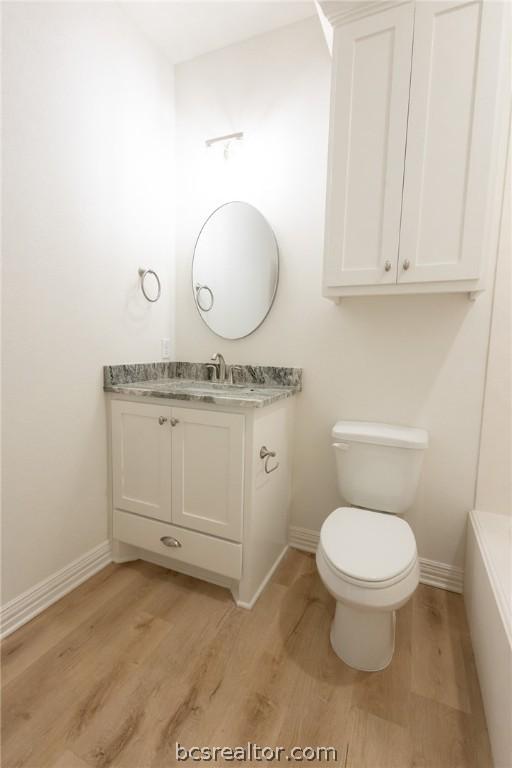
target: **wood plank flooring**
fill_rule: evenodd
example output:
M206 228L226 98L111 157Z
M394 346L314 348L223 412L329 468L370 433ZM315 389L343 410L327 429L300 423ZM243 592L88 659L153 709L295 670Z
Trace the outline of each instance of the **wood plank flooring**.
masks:
M141 561L108 567L5 640L2 647L2 768L167 768L175 764L175 742L190 746L239 746L249 741L264 746L332 746L338 750L338 765L348 768L486 768L492 764L481 700L461 595L422 586L398 615L397 646L392 664L384 672L367 674L351 670L333 654L327 637L335 603L321 584L312 555L290 551L252 612L236 608L228 591Z

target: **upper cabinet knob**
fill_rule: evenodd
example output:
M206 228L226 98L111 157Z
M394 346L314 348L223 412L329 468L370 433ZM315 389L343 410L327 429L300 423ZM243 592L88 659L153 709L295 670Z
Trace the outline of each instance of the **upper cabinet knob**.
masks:
M171 418L171 426L175 426L179 423L179 419L175 418Z
M392 266L390 261L388 260L386 260L384 267L386 272L388 272L391 270L391 266Z
M410 266L410 261L407 259L405 259L402 266L404 270L408 270Z
M166 423L168 419L166 417L160 416L158 419L159 424L162 425Z

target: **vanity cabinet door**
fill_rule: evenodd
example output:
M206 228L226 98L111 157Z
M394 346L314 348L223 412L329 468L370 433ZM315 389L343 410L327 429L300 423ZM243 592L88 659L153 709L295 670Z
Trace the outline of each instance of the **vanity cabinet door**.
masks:
M333 46L333 76L331 102L324 280L325 287L396 284L404 160L405 154L414 11L413 3L409 3L335 28Z
M159 406L142 403L112 400L112 426L113 503L115 508L167 522L171 522L171 464L172 432L170 425L171 408L167 406Z
M172 410L173 421L172 436L172 523L181 526L235 541L241 541L242 526L244 460L244 419L242 415L182 408Z
M485 248L486 225L491 198L489 189L496 122L497 90L503 2L464 2L420 2L416 4L415 29L401 231L398 279L400 283L429 282L474 279L480 276Z

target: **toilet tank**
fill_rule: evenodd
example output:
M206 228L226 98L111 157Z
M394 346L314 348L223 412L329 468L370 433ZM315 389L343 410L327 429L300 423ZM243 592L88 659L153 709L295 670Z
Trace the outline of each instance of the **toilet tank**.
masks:
M332 429L333 445L335 451L338 485L342 498L352 505L401 515L409 509L416 495L424 453L428 443L428 434L424 429L376 423L340 421Z

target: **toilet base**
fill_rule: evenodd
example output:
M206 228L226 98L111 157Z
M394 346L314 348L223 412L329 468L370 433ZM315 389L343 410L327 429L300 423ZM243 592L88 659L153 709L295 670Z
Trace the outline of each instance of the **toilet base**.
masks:
M360 671L378 671L387 667L392 659L394 651L395 629L396 618L395 611L362 610L337 602L335 615L332 623L330 637L332 647L337 656L350 666Z

